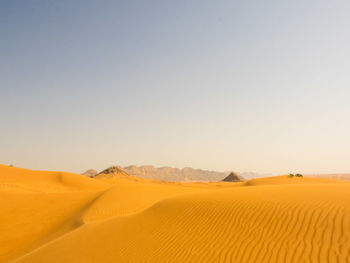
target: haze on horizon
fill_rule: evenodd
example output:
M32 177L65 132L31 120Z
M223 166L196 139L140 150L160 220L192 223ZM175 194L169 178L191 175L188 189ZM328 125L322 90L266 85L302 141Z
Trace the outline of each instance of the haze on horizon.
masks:
M35 169L58 170L81 172L89 168L102 169L111 165L150 164L157 166L191 167L222 171L230 170L269 173L299 172L304 173L350 173L350 73L350 1L340 1L189 1L4 1L0 2L0 114L1 120L0 163Z

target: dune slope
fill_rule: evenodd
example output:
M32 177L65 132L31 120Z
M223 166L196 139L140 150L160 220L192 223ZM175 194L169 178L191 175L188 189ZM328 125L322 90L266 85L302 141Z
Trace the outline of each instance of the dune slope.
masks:
M64 234L69 232L78 227L82 224L81 218L84 212L110 185L105 182L93 180L80 175L62 172L54 172L36 171L0 165L0 262L8 262L12 259L16 258Z
M99 216L76 229L48 243L18 259L16 262L176 262L350 262L350 184L312 179L279 177L275 180L269 179L259 181L228 188L204 190L195 189L190 193L177 194L172 197L158 196L162 199L155 203L156 198L147 204L142 205L140 210L134 210L132 214L115 212L107 214L106 218ZM126 201L117 194L125 195L121 190L115 190L115 194L107 191L104 201L102 195L85 215L95 216L102 214L95 212L103 209L107 210L114 199L118 203ZM135 204L131 202L127 206L131 207ZM140 189L147 186L140 184Z
M142 211L148 207L165 198L184 194L202 191L202 188L187 187L183 187L175 185L159 184L140 181L138 182L126 180L118 180L113 187L112 187L102 195L87 209L82 218L85 223L100 220L105 220L109 218L126 215Z

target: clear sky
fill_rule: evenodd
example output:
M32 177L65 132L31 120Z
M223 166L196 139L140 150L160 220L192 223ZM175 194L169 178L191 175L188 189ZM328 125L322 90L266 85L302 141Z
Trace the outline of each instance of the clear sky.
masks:
M41 0L25 1L1 0L0 5L0 163L36 169L64 170L81 172L89 168L102 169L111 165L150 164L157 166L191 167L223 171L228 170L280 173L291 172L314 173L350 172L350 0L256 1L187 0L165 1L105 1L71 0L57 1Z

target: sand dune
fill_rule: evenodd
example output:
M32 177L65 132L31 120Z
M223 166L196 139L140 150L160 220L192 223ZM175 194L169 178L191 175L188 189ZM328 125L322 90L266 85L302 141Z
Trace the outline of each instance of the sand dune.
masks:
M81 180L79 175L73 175L74 183L67 179L62 187L60 180L53 180L51 172L47 172L49 178L44 178L45 183L49 180L56 192L30 192L17 190L11 193L6 189L1 194L0 208L2 208L0 238L0 262L98 262L350 262L350 183L330 179L308 178L289 178L285 176L257 179L240 183L170 183L125 176L96 179ZM7 176L0 174L0 178L8 178L13 172L19 184L37 189L41 184L38 178L32 187L25 177L27 173L14 168L6 170Z
M0 165L0 190L5 191L7 190L11 192L15 191L24 192L22 191L31 192L46 192L44 193L53 192L72 191L83 190L96 190L104 188L108 186L106 183L94 180L88 177L66 172L59 172L37 171L27 169L12 167L4 165Z
M80 225L81 214L88 206L100 193L111 186L103 181L97 181L83 176L70 173L59 172L34 171L30 170L0 165L0 262L6 262L50 241L65 233L69 232Z

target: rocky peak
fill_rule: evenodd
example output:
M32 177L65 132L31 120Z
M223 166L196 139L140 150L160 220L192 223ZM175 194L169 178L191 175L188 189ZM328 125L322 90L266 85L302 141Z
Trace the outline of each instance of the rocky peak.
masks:
M241 182L242 180L242 178L236 174L236 173L232 171L229 175L222 180L222 181L227 182Z

